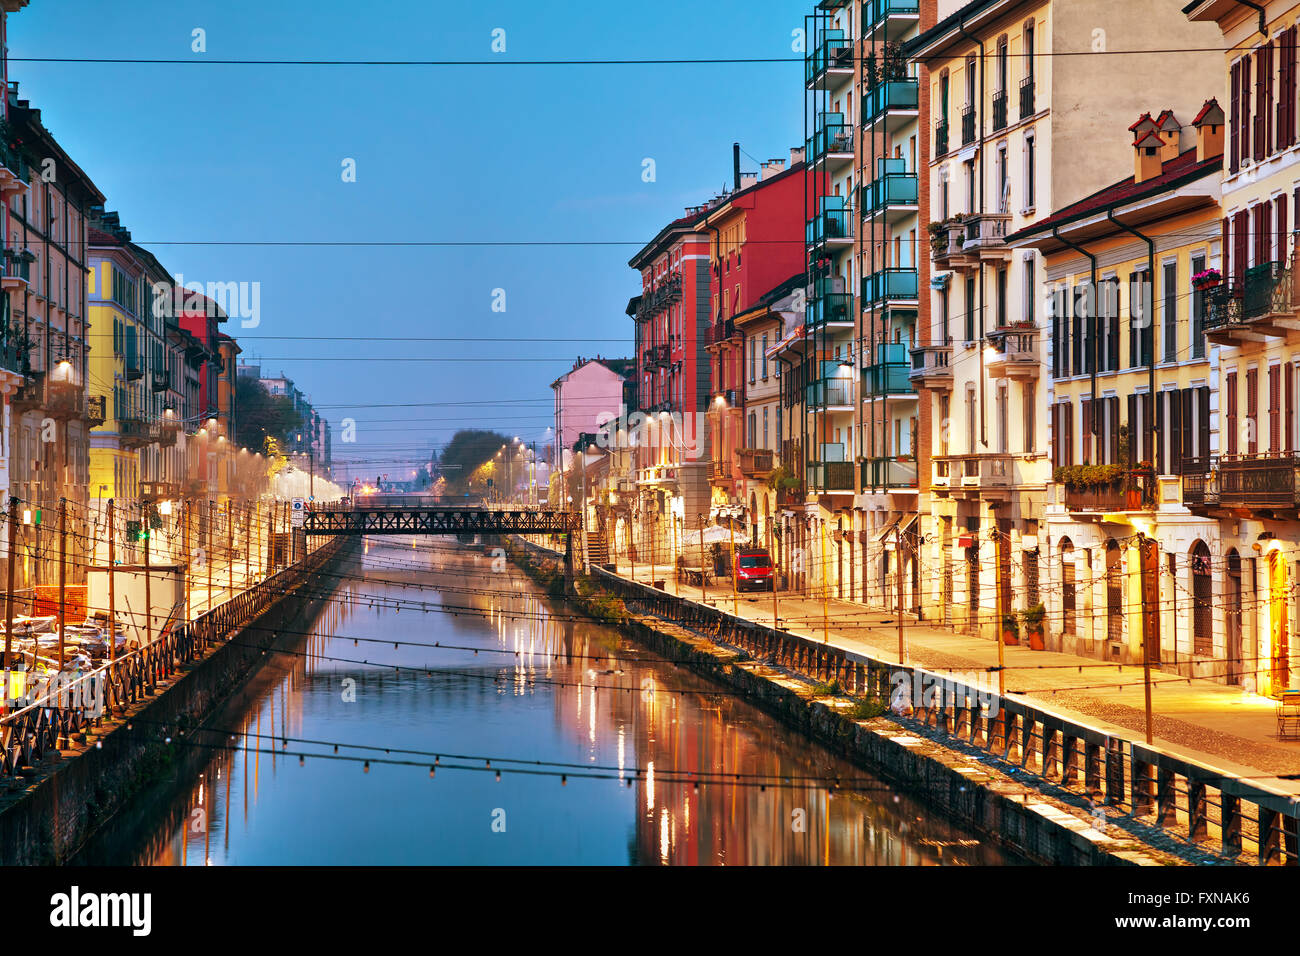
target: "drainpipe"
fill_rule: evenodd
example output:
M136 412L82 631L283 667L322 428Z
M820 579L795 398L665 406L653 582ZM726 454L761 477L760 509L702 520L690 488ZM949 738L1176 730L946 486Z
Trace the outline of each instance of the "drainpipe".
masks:
M1235 0L1241 5L1249 8L1257 12L1259 19L1258 32L1262 35L1266 37L1268 36L1266 15L1264 7L1250 0Z
M984 77L985 47L981 39L967 31L964 22L964 16L960 16L956 32L975 43L979 49L979 98L977 103L973 104L978 123L976 133L976 151L980 156L978 191L979 217L985 214L985 172L982 161ZM977 267L979 271L979 323L977 348L979 356L980 422L980 443L987 450L986 387L984 348L985 329L984 324L985 297L984 280L984 268L981 262Z
M1091 399L1093 411L1091 425L1091 432L1094 438L1098 435L1097 394L1097 369L1099 365L1097 323L1097 310L1094 306L1089 317L1092 366L1091 375ZM1061 236L1059 232L1059 226L1053 226L1052 237L1090 260L1090 280L1095 304L1097 301L1097 257L1083 247Z
M1150 330L1151 352L1148 365L1149 381L1149 392L1151 396L1151 413L1145 423L1148 439L1148 447L1152 455L1153 465L1156 456L1154 420L1156 415L1155 366L1154 314L1154 273L1155 245L1154 240L1132 227L1116 220L1113 207L1107 210L1107 218L1115 226L1133 235L1146 243L1148 250L1148 260L1147 281L1151 291L1150 304L1146 307L1148 326ZM1130 300L1130 317L1132 313L1132 305Z

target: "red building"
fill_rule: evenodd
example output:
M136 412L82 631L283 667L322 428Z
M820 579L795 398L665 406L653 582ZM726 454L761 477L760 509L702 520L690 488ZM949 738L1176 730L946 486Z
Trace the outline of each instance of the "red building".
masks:
M781 159L764 163L761 174L737 177L734 190L687 211L669 224L628 262L641 273L642 293L629 302L627 314L635 319L638 408L629 412L627 432L636 445L635 494L627 505L641 555L667 564L679 553L681 534L718 515L711 475L736 475L736 452L743 444L739 423L744 421L739 340L731 320L792 275L803 272L804 164L801 150L792 150L789 169ZM720 395L729 406L718 431L711 434L709 416ZM737 343L730 357L720 356L716 347L733 336ZM735 484L721 484L724 502L737 500ZM710 450L715 435L722 435L725 450L721 458Z

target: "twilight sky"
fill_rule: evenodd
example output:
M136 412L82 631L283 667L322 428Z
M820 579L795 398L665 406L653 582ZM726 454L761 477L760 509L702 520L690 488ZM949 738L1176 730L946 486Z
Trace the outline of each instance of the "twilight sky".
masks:
M793 57L790 42L811 4L757 0L662 0L653 4L598 5L514 0L478 5L430 0L379 0L366 4L321 0L36 0L10 19L10 76L69 154L94 180L135 238L186 280L261 283L259 325L228 324L248 358L293 378L334 425L335 460L356 459L358 475L402 474L460 427L495 427L528 440L541 438L551 417L551 383L579 354L628 355L633 330L622 310L639 285L625 260L666 222L730 183L732 141L740 141L746 171L802 142L801 63L505 66L510 60ZM222 58L324 60L493 60L483 66L203 65ZM182 59L181 65L24 62L24 57ZM566 242L575 240L626 243L600 246L499 246L498 242ZM381 247L394 242L481 243L476 246ZM356 420L355 444L340 441L345 417ZM342 182L343 160L356 160L356 183ZM641 181L644 158L655 159L656 182ZM206 53L192 52L194 29L206 31ZM496 28L505 30L505 54L491 50ZM492 311L495 289L505 289L505 312ZM248 245L307 241L337 245Z

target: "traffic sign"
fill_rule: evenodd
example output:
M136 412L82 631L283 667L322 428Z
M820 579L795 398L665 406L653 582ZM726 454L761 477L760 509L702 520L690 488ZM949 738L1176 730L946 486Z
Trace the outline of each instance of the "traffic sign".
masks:
M290 522L292 528L300 528L304 526L305 522L305 499L301 497L296 497L292 499Z

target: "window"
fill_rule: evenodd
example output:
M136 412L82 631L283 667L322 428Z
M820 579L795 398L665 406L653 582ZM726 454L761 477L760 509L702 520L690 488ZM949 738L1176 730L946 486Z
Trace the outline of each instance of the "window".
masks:
M1007 270L1003 268L997 270L996 276L997 316L997 328L1003 328L1007 326Z
M1029 381L1022 384L1022 406L1023 422L1022 451L1026 454L1033 454L1035 450L1036 412L1036 382Z
M1005 454L1009 451L1008 438L1009 424L1008 401L1008 389L1006 384L1000 384L997 389L996 400L997 406L996 411L997 433L996 437L998 453Z
M1036 146L1034 133L1031 131L1026 133L1024 150L1025 166L1023 183L1024 205L1025 209L1034 209L1036 201Z
M768 346L768 333L763 333L761 340L762 355L761 356L761 372L763 381L767 381L769 377L769 369L767 352Z
M1010 186L1008 166L1008 157L1006 143L998 145L996 157L997 197L999 211L1004 212L1009 211L1010 197Z
M1035 261L1032 257L1023 260L1024 287L1023 292L1023 320L1036 326L1036 300L1035 275Z
M1005 93L1008 80L1008 41L1005 35L999 38L997 46L997 59L996 64L995 91Z
M967 454L975 454L976 448L976 398L975 387L973 383L967 383L965 399L966 407Z
M965 342L972 342L976 341L975 324L976 319L975 310L975 280L973 276L966 276L965 281Z
M950 315L950 289L946 283L940 293L939 300L940 307L939 312L939 334L935 337L937 341L945 345L951 345L951 328L949 323Z
M1144 270L1134 271L1130 279L1129 302L1130 323L1129 340L1130 346L1129 367L1142 367L1152 363L1154 328L1151 320L1152 304L1151 287Z
M1023 30L1025 77L1032 82L1035 74L1035 27L1032 20L1026 23Z

